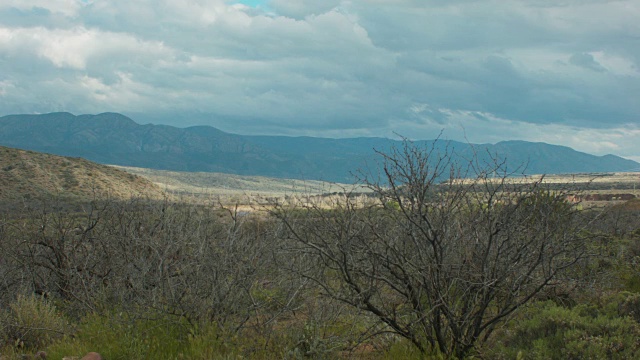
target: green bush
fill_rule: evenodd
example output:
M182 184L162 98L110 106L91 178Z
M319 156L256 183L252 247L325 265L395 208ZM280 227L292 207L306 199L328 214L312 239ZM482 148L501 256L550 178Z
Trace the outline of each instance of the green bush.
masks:
M282 358L283 349L277 349L267 346L264 338L225 331L216 324L210 323L201 327L189 324L185 318L162 315L131 316L126 313L89 314L82 320L75 334L61 339L47 349L48 357L55 359L70 356L79 356L93 350L111 360L148 359L193 359L206 360L247 358L260 359Z
M502 330L500 334L496 334L496 338L500 338L492 349L487 350L489 357L500 359L513 359L519 357L525 359L623 359L638 358L640 354L640 325L628 316L619 316L618 312L613 309L618 305L612 302L606 307L600 307L582 304L570 309L559 306L551 301L534 304L518 319Z
M77 356L92 351L98 352L106 358L114 360L121 359L180 359L186 347L190 327L182 319L147 317L149 318L134 317L124 313L109 313L104 315L94 314L87 315L81 322L75 335L64 338L48 348L49 358L61 358L67 356Z
M238 352L242 351L241 347L236 346L237 344L232 345L237 339L232 338L224 340L227 337L221 335L221 330L213 324L209 324L200 329L196 329L188 335L188 342L182 354L184 359L215 359L238 358Z
M3 345L11 345L22 348L32 350L41 348L64 336L64 335L73 332L68 322L59 312L54 305L42 298L34 295L28 296L24 296L20 295L0 317L0 327L2 331L0 335Z
M428 353L422 353L416 349L416 347L406 339L400 339L390 346L385 352L382 357L382 359L387 360L401 359L410 360L441 360L448 359L443 355L438 353L434 350L434 354Z
M621 316L628 316L640 323L640 294L636 293L623 292L619 295L623 297L619 304L618 311Z

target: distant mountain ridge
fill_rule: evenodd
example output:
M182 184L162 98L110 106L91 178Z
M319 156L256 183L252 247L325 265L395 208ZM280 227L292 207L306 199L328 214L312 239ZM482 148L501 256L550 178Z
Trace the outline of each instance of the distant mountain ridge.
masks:
M67 156L81 157L101 163L166 170L219 172L242 175L254 175L283 178L352 182L354 173L361 169L375 167L380 158L373 149L385 152L392 147L401 145L401 141L381 138L361 138L337 139L306 137L264 136L248 136L227 133L209 126L180 128L164 125L141 125L119 113L107 113L75 116L69 113L51 113L38 115L11 115L0 117L0 145ZM463 158L478 154L482 157L490 153L506 159L511 169L526 164L526 172L530 174L553 173L616 172L640 169L639 163L612 155L596 156L576 151L568 147L521 141L506 141L495 144L475 145L452 141L416 141L417 145L447 148Z

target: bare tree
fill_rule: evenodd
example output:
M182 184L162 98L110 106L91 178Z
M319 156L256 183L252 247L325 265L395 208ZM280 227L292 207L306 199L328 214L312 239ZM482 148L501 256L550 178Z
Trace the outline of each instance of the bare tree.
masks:
M403 147L380 154L383 160L379 177L366 176L363 180L374 191L375 197L367 203L358 203L353 196L345 195L328 209L316 203L302 203L295 207L278 206L274 212L286 226L288 237L293 240L292 257L301 260L296 272L318 284L327 296L368 312L385 324L386 329L408 339L422 352L437 352L462 358L487 339L498 324L558 279L559 275L586 255L585 243L580 234L579 212L565 200L564 194L545 189L542 179L514 179L504 163L491 156L475 156L470 161L458 164L449 150L440 151L434 146L425 150L405 140Z

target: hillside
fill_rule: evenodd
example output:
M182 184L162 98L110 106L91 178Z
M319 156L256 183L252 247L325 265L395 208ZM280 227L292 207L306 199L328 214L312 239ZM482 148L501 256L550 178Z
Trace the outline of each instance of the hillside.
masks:
M108 196L112 198L125 200L134 197L143 197L153 199L163 199L164 193L158 186L143 178L108 166L97 164L81 158L72 158L10 148L0 146L0 202L6 204L44 196L58 196L68 199L83 201L90 200L96 197Z
M53 113L38 115L12 115L0 117L0 145L64 155L81 157L101 163L163 170L195 172L216 172L232 174L352 183L359 169L375 169L379 158L373 150L386 151L392 147L401 145L401 141L379 138L329 139L325 138L270 136L247 136L227 133L208 126L181 128L163 125L140 125L123 115L115 113L76 116L69 113ZM450 141L439 141L434 145L433 140L415 142L424 147L435 146L442 151L446 149L456 154L458 160L463 161L477 154L485 161L491 155L506 160L510 169L519 168L529 174L543 173L552 174L562 173L639 171L639 163L612 155L596 156L576 151L568 147L539 143L516 141L476 145Z
M212 195L218 196L247 195L274 196L282 196L294 194L306 194L313 195L349 191L368 192L370 189L345 184L327 183L322 181L272 178L260 176L247 176L208 172L181 172L143 168L127 167L111 165L116 168L148 179L169 193L179 195L189 195L197 197L206 197Z

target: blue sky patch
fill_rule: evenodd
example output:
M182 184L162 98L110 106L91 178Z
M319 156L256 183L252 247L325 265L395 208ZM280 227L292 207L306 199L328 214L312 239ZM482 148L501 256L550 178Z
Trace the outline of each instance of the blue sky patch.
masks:
M253 7L257 7L266 3L266 0L240 0L236 2Z

